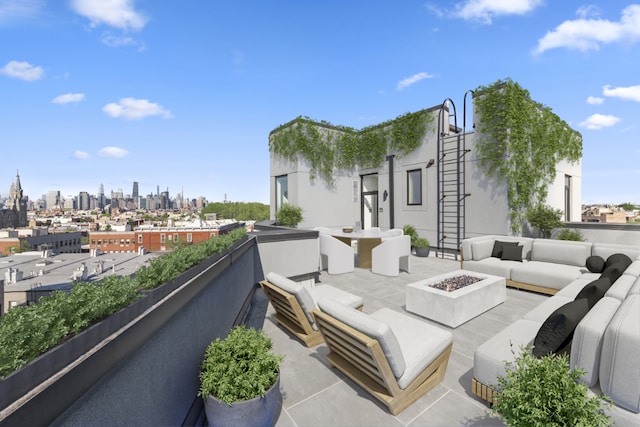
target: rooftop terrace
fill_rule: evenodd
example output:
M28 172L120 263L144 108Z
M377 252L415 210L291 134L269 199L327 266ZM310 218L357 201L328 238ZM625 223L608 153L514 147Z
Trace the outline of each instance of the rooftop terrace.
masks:
M543 301L548 296L507 288L507 301L454 329L406 312L405 307L405 288L408 283L456 270L461 266L458 260L436 258L433 254L429 258L411 257L411 273L402 272L398 277L384 277L363 269L356 269L354 273L338 275L328 275L324 270L320 276L320 281L364 297L364 312L369 313L386 306L453 332L453 347L444 381L397 416L392 415L356 384L329 365L326 359L327 348L325 344L309 349L276 323L273 308L269 305L263 327L273 341L275 351L285 355L282 370L281 387L283 403L276 426L417 426L504 425L500 420L491 416L489 407L471 394L470 390L473 373L473 352L477 346Z

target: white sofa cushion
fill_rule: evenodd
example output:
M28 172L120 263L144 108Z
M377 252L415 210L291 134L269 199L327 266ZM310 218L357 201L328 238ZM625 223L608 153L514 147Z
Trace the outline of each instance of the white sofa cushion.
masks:
M397 379L399 387L404 389L431 363L452 343L452 333L423 321L390 309L384 308L371 313L371 317L388 325L397 339L405 364L405 372Z
M311 310L316 307L315 301L308 291L303 285L274 272L271 272L267 274L266 278L270 283L295 296L305 314L312 326L314 326L313 318L311 314Z
M511 274L511 268L522 263L515 261L502 261L500 258L489 257L478 261L473 260L471 261L463 260L462 265L462 269L487 274L495 275L509 279Z
M399 343L393 331L389 325L377 319L372 315L366 314L350 307L344 306L333 300L326 298L318 300L318 306L320 310L351 327L378 341L394 375L398 379L404 374L406 366L405 360Z
M579 278L571 282L567 285L558 291L554 296L561 296L569 298L574 299L583 288L590 283L596 280L598 280L600 275L596 274L592 276L592 273L581 275Z
M571 348L570 365L571 369L581 368L585 372L580 381L586 384L590 387L595 385L599 379L599 374L600 356L602 347L602 343L606 329L621 303L618 299L605 296L599 300L597 304L589 311L578 325L575 330Z
M583 242L565 241L546 239L535 239L532 245L531 260L552 263L582 267L585 267L586 260L591 254L591 248L592 244L589 242Z
M532 284L544 287L558 290L563 288L586 272L586 268L572 265L560 264L532 260L527 263L519 263L511 268L511 280L518 282Z
M477 348L474 353L474 377L483 384L495 387L498 383L498 376L502 376L506 375L505 363L509 361L513 361L520 352L520 348L531 345L540 327L541 323L523 319L519 319L486 341Z
M607 296L615 298L621 301L625 299L637 279L632 276L626 275L622 275L612 284L605 294Z
M635 294L640 294L640 276L635 282L629 292L628 295Z
M633 246L629 245L613 244L609 243L593 243L592 248L592 255L597 255L601 257L606 260L610 256L617 253L621 253L625 254L631 258L632 260L637 259L640 255L640 247Z
M632 262L632 264L627 267L623 274L628 275L630 275L634 277L640 277L640 260L636 260Z
M363 306L363 298L359 296L327 284L319 284L307 290L315 302L323 298L330 298L344 305L356 308Z
M606 329L602 347L599 379L602 390L616 404L624 408L637 413L640 412L640 364L637 357L640 353L640 295L632 294L624 300Z
M574 298L570 297L554 295L554 296L548 299L537 306L524 315L523 319L539 323L540 325L546 321L553 312L562 306L574 300Z
M495 241L492 239L483 239L471 243L471 252L472 256L471 259L476 260L481 260L486 258L491 257L493 247Z

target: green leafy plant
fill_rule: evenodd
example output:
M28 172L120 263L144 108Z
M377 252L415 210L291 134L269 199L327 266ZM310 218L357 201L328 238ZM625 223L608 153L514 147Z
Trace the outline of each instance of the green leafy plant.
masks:
M206 348L199 375L200 381L199 396L205 399L211 396L229 404L233 402L247 400L264 395L275 383L279 374L279 369L283 356L272 353L272 340L266 336L263 331L243 326L238 326L231 329L226 338L222 339L218 338Z
M564 227L564 223L560 220L563 214L561 210L552 208L551 206L539 204L528 211L526 218L530 225L537 229L542 237L547 238L551 238L551 232L556 228Z
M293 163L303 160L309 163L311 179L319 177L331 187L335 184L335 172L340 171L353 171L356 166L363 168L375 168L381 166L390 151L400 158L416 150L421 144L426 131L434 128L435 117L426 109L417 112L404 114L392 120L358 130L350 127L336 126L324 121L319 122L301 116L273 130L269 136L269 147L271 152Z
M418 237L419 237L418 233L416 229L413 225L408 224L403 226L403 234L406 235L410 236L411 240L411 246L415 248L415 242Z
M203 261L210 256L228 249L238 240L242 238L247 234L245 228L236 228L230 232L197 244L179 247L157 258L153 259L148 267L137 271L134 279L139 289L153 289L171 280L190 268L195 265Z
M303 218L302 214L303 210L301 207L295 206L291 204L285 203L276 213L276 220L277 224L283 226L287 227L294 228L301 222Z
M579 369L570 370L568 354L551 354L537 359L531 352L529 347L521 348L514 361L506 363L506 375L498 378L498 394L491 413L498 416L509 426L609 426L611 421L602 407L608 403L607 397L599 395L589 397L587 386L577 380L585 373Z
M56 291L45 297L40 298L37 304L12 308L4 316L0 317L0 379L21 367L72 335L125 307L142 297L138 290L143 289L151 289L167 282L211 255L227 249L235 242L246 235L244 228L238 228L226 234L198 244L177 249L151 261L150 266L137 272L134 278L127 276L109 276L94 282L76 282L70 292Z
M573 163L579 161L582 155L582 136L552 112L550 108L532 100L529 92L510 79L505 79L476 89L474 99L474 108L478 116L476 147L481 164L489 175L495 174L500 181L506 184L512 231L519 232L530 208L546 199L548 186L556 176L556 165L561 159Z
M585 240L582 234L579 230L575 230L567 228L562 228L556 237L557 240L579 241L583 241Z
M111 276L97 282L75 284L70 293L55 290L52 294L41 298L37 304L12 308L0 320L0 377L4 377L15 370L20 368L69 336L78 332L96 321L116 312L141 297L137 292L135 284L129 277Z
M425 248L430 246L430 242L425 238L417 237L419 238L416 238L413 246L417 248Z

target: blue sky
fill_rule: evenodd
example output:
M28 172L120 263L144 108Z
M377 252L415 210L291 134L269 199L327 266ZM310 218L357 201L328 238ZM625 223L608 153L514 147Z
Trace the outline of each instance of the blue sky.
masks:
M60 190L64 197L84 190L95 195L102 182L106 191L131 192L133 180L139 182L141 195L169 188L171 196L183 189L186 197L206 196L209 201L256 201L269 204L269 167L268 132L300 115L358 129L441 103L450 97L461 111L464 92L509 77L530 91L533 99L547 106L583 135L583 203L640 203L640 4L627 1L474 0L458 1L264 1L222 2L206 0L0 0L0 193L7 194L18 168L25 192L34 200L50 190Z

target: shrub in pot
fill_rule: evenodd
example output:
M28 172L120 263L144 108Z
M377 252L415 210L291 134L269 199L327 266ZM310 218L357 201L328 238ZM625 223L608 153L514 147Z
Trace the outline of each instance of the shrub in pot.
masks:
M506 364L506 375L498 378L498 393L491 412L498 416L509 426L609 426L611 421L602 406L607 403L608 399L599 395L589 396L587 386L577 380L585 373L579 369L570 370L568 354L551 354L538 358L533 355L530 346L520 349L520 353L513 361Z
M430 242L425 238L422 238L418 237L417 239L416 237L414 244L415 252L417 256L426 257L429 255Z
M205 352L200 371L200 385L199 396L205 399L205 410L209 426L222 425L264 426L272 425L278 407L281 403L279 385L281 356L273 353L271 339L266 336L263 331L238 325L232 329L224 340L219 338L209 344Z
M408 224L403 226L403 234L406 235L410 236L411 240L411 246L415 248L415 240L419 237L416 228L413 226Z

